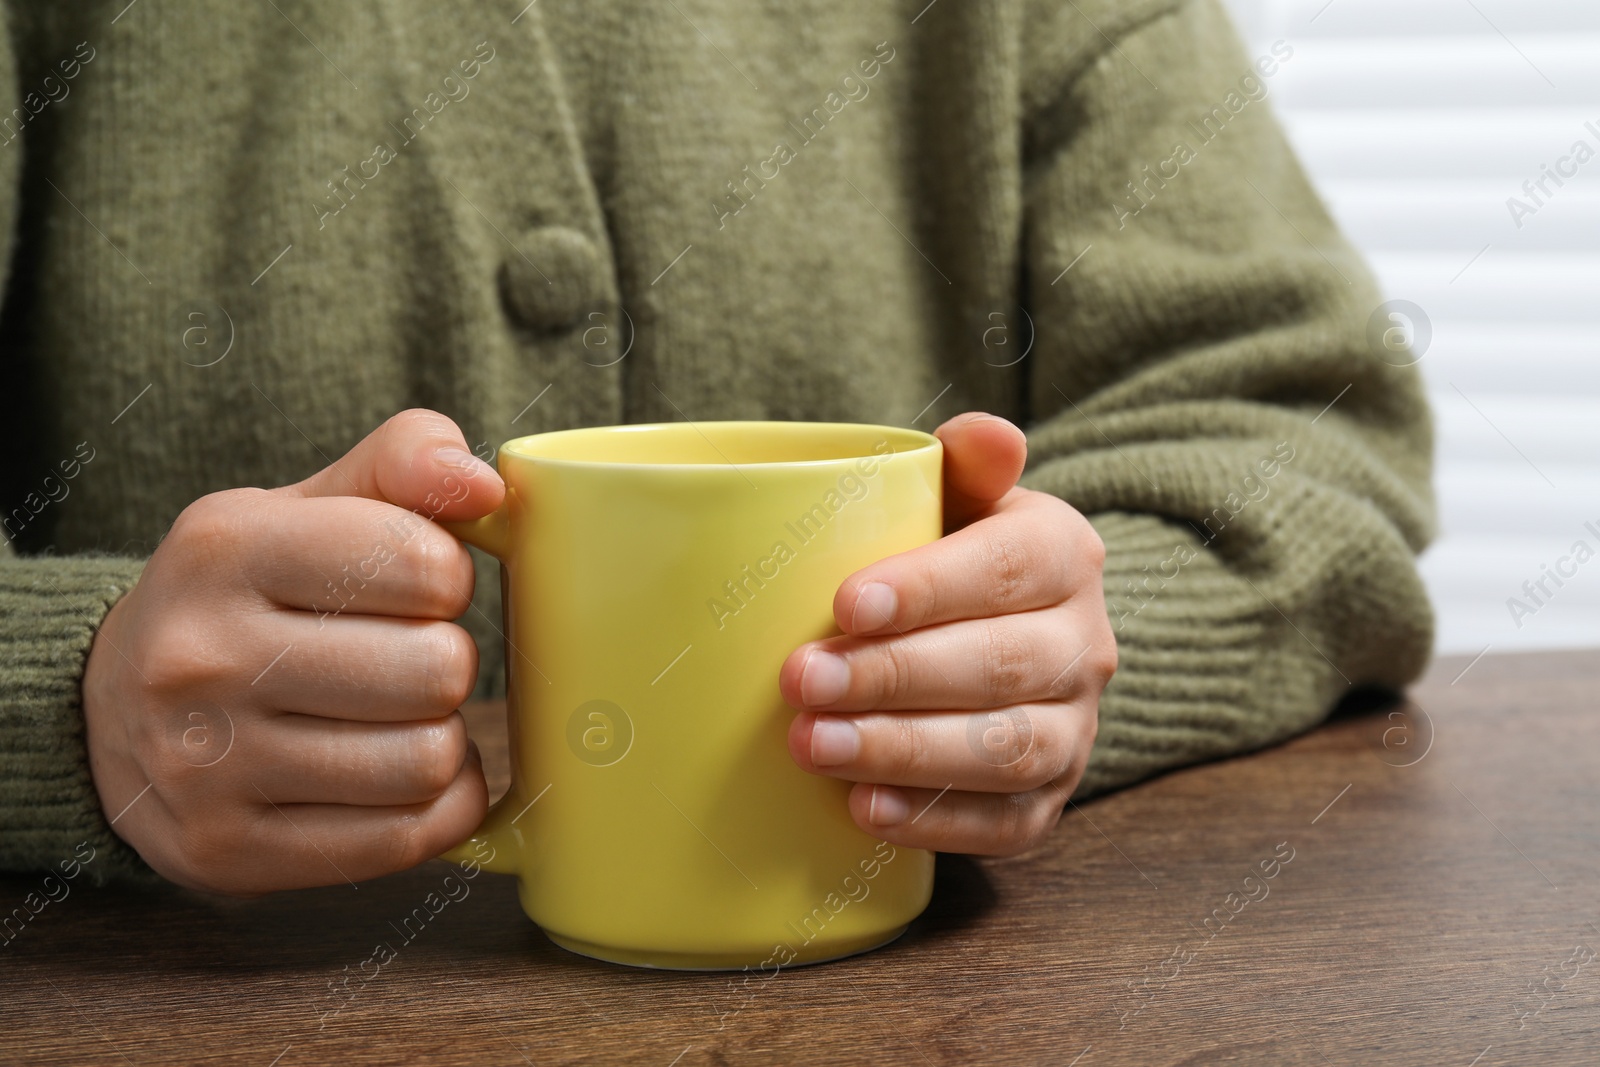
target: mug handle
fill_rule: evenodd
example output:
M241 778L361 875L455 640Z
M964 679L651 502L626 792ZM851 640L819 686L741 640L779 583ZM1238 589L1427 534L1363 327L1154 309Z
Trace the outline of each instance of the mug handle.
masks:
M512 549L512 541L510 525L510 513L513 491L508 484L502 504L492 512L475 520L453 521L433 520L436 524L464 542L480 549L504 563L508 560Z
M463 865L471 863L495 873L515 874L519 872L522 843L521 835L511 823L514 818L512 804L518 795L514 787L491 806L483 822L469 838L440 856L442 860ZM482 550L504 563L509 559L512 549L510 517L512 490L508 485L505 499L496 510L478 519L463 521L434 521L445 530L464 542Z

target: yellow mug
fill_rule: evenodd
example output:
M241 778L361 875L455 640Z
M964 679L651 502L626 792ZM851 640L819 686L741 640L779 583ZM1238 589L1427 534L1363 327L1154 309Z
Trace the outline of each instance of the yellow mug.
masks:
M497 452L507 500L483 520L440 525L501 560L512 784L473 837L444 857L518 876L522 909L555 943L577 953L622 964L679 969L776 968L833 959L878 947L898 937L931 897L933 853L888 845L856 827L847 809L850 782L805 773L790 758L785 737L795 713L779 695L778 668L800 643L836 634L831 601L844 578L871 562L934 540L942 533L942 445L930 434L883 426L792 422L707 422L601 427L545 433L508 441Z

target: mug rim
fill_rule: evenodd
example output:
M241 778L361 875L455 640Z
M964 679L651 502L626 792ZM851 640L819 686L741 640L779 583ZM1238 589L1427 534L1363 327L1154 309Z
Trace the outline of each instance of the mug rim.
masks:
M679 422L657 422L568 428L525 435L507 440L497 447L496 457L570 468L662 470L703 470L726 466L772 469L801 469L853 463L865 458L885 461L897 456L916 456L942 447L942 443L933 433L884 424L798 420L688 420ZM714 463L644 462L561 458L518 451L514 446L532 440L559 437L673 431L699 427L748 428L756 432L766 432L804 427L819 432L846 430L855 432L874 431L886 436L892 435L915 444L908 448L894 450L886 454L861 450L852 455L810 459Z

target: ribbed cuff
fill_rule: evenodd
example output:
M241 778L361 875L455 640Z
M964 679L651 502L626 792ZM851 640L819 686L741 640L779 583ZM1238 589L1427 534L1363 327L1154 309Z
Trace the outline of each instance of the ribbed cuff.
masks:
M81 681L95 632L108 611L135 583L144 565L142 560L92 556L64 558L13 558L0 561L0 870L62 870L62 863L82 863L82 873L98 884L114 878L154 879L154 875L133 849L116 837L103 812L89 770L81 698Z
M1119 669L1101 699L1099 732L1088 768L1075 796L1082 797L1116 788L1173 768L1264 747L1310 728L1323 718L1346 684L1246 579L1230 571L1192 528L1156 516L1113 512L1089 516L1107 548L1104 579L1108 614L1118 643Z

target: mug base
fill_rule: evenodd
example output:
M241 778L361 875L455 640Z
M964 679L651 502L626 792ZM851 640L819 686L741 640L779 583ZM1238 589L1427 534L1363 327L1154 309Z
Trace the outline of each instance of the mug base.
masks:
M642 968L684 971L739 971L770 964L770 956L754 957L734 952L689 953L631 949L593 943L556 934L546 930L545 935L556 945L576 954L606 962ZM862 937L809 946L793 954L795 958L781 965L785 968L830 962L877 949L897 940L907 930L908 924L893 929Z

